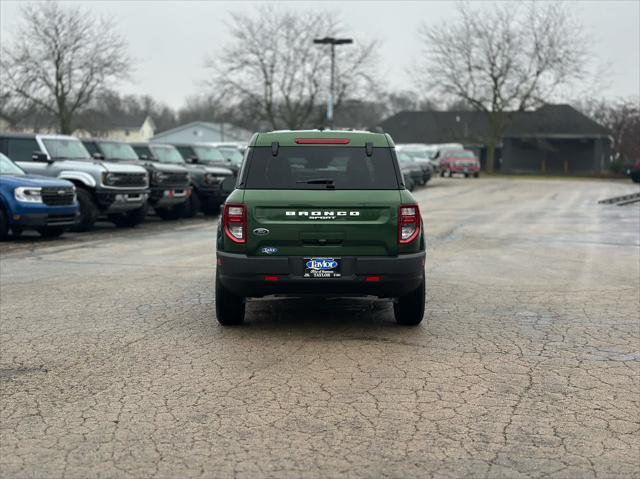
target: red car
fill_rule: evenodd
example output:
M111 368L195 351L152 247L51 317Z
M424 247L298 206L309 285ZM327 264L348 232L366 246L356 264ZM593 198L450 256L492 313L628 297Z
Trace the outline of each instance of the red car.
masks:
M480 163L471 150L449 150L444 153L440 161L440 176L453 176L453 174L464 174L465 178L472 174L475 178L479 177L480 167Z

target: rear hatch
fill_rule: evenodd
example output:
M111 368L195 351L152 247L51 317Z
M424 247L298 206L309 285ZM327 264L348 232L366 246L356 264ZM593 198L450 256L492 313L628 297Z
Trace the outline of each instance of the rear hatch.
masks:
M243 180L244 192L243 202L247 209L247 255L275 255L317 257L364 256L392 256L398 253L398 234L397 215L401 200L397 170L390 148L374 148L369 156L364 148L337 146L305 146L301 147L280 147L275 156L270 148L255 147L251 153L247 174Z
M400 195L398 190L360 191L338 191L246 190L243 201L247 207L247 252L251 255L267 254L265 248L276 248L276 255L307 256L370 256L388 256L397 254L397 213L400 202Z

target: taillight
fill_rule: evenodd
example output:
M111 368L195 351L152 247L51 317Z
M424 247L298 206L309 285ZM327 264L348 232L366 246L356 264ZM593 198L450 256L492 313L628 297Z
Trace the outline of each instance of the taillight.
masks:
M398 211L398 240L399 244L410 244L419 236L421 219L418 205L401 205Z
M296 138L295 140L296 144L307 145L345 145L350 143L350 139L346 138Z
M224 210L223 221L224 221L223 226L226 236L233 242L237 244L244 244L246 241L246 206L239 204L225 204Z

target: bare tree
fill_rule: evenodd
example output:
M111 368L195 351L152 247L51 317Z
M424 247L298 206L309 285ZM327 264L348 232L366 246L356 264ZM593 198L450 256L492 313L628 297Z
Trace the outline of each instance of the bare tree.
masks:
M259 119L267 126L274 129L285 127L293 129L308 126L317 111L317 105L324 100L329 81L329 52L312 42L314 38L340 34L340 25L330 13L321 12L294 13L264 5L253 15L245 13L232 13L228 31L232 39L223 49L219 56L211 56L206 65L212 76L211 83L216 93L232 103L251 103L258 106ZM357 44L338 49L336 66L336 107L346 96L354 97L375 85L374 76L376 42Z
M622 164L640 159L640 103L638 97L634 98L622 98L615 100L592 100L576 103L576 107L585 114L609 130L613 141L613 158L614 164Z
M159 132L175 127L178 123L176 112L167 105L157 101L148 95L121 95L114 91L105 90L95 95L90 104L76 115L76 121L86 130L94 135L100 135L111 128L136 124L141 124L147 116L151 116Z
M130 61L127 55L125 42L115 29L113 21L97 17L84 9L73 6L64 7L55 2L23 5L21 12L21 22L16 31L12 42L3 47L0 66L1 74L0 81L13 98L20 99L30 105L48 112L56 117L59 131L68 134L72 132L74 115L88 105L94 96L115 81L126 77L130 69Z
M572 16L568 7L562 2L531 2L525 4L518 2L504 2L496 4L492 10L473 8L468 3L458 3L456 20L432 26L422 25L420 33L426 59L416 72L419 83L443 95L461 100L475 109L487 113L490 127L490 137L486 139L488 149L487 170L493 171L494 150L509 123L508 111L528 109L551 100L559 90L583 78L586 72L587 59L586 42L582 27Z

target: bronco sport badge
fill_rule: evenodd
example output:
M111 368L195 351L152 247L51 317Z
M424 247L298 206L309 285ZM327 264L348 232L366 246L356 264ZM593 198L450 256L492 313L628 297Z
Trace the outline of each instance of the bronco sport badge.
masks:
M360 211L354 210L350 211L338 210L340 211L330 210L305 210L293 211L287 210L284 215L288 216L303 217L313 220L320 220L335 219L338 217L353 217L360 216Z

